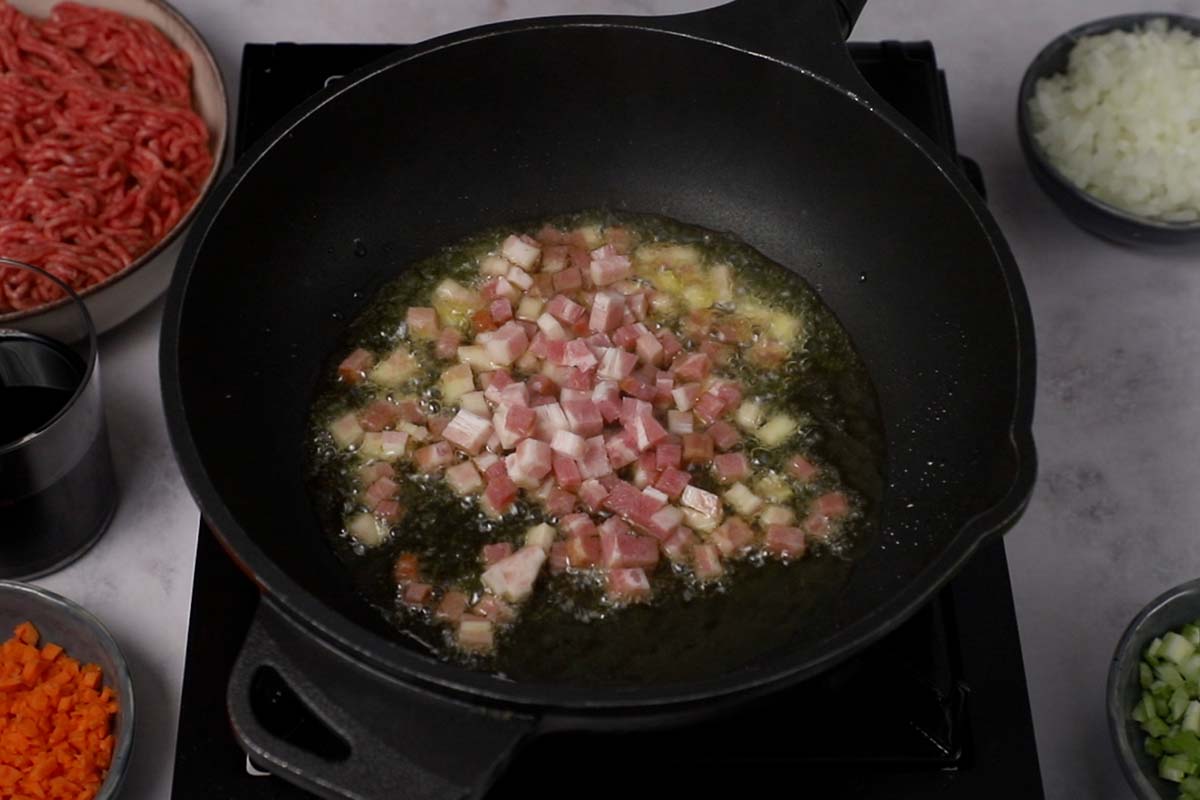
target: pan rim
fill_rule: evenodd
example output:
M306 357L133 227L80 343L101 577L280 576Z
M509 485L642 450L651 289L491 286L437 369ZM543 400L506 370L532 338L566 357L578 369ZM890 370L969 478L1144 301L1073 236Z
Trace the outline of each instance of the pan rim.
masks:
M945 156L906 120L893 118L868 86L839 84L809 69L752 50L704 37L657 27L664 18L596 17L552 17L504 23L455 33L398 50L302 103L252 146L210 195L189 234L167 297L160 348L160 371L170 439L190 490L228 554L288 618L328 644L398 680L452 696L465 696L477 702L564 714L661 713L692 704L738 695L768 691L818 674L889 633L924 605L995 532L1004 530L1018 518L1029 498L1036 470L1032 433L1034 366L1032 315L1015 262L987 208ZM209 480L186 421L177 351L184 301L195 264L208 230L241 182L280 140L322 107L359 84L389 70L442 50L500 36L563 28L604 28L681 37L704 47L717 47L767 61L815 80L872 113L915 147L962 198L988 241L1007 287L1017 338L1017 390L1009 431L1015 465L1008 491L992 506L964 522L944 550L909 582L905 590L830 637L834 644L796 664L782 657L747 666L729 675L679 683L621 687L596 687L508 681L494 675L447 664L409 650L359 626L321 602L276 565L238 524Z

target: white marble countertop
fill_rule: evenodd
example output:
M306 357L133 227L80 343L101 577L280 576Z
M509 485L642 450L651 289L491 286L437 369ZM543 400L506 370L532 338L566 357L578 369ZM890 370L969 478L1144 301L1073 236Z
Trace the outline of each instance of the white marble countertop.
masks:
M1020 156L1013 124L1016 89L1025 65L1050 37L1081 22L1114 13L1157 9L1200 15L1200 0L1009 0L871 0L854 34L857 39L931 39L948 76L960 149L979 161L986 176L991 205L1023 270L1035 316L1040 358L1036 433L1042 473L1031 506L1007 541L1046 797L1130 798L1110 753L1103 715L1103 683L1112 647L1132 615L1157 592L1200 573L1200 540L1192 526L1200 522L1200 462L1192 448L1200 442L1200 267L1195 257L1139 253L1094 240L1069 224L1035 186ZM102 339L104 389L122 497L117 517L105 538L83 560L40 582L81 602L106 621L130 657L137 688L139 729L125 798L168 799L186 639L198 514L182 482L167 440L158 389L157 346L160 303ZM689 10L715 4L694 0L174 0L213 45L229 85L236 95L241 48L246 41L405 42L500 19L568 12L645 13Z

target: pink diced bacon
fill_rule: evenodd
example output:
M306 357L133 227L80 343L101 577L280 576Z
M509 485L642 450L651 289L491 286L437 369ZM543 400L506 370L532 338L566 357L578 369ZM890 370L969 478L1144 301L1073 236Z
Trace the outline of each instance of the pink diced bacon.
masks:
M657 420L650 411L644 411L635 418L633 429L638 450L643 451L650 449L667 437L668 433Z
M375 356L365 349L359 348L354 351L343 360L338 368L338 373L341 380L348 384L355 384L360 382L365 378L365 373L375 365Z
M551 469L553 456L550 446L539 440L530 438L520 442L516 448L515 459L517 473L523 477L539 483ZM521 483L517 476L512 474L514 469L510 466L510 474L517 483Z
M786 471L792 476L803 482L808 482L815 476L818 470L810 461L800 454L796 454L787 462Z
M612 246L606 245L602 247L592 251L589 273L593 283L599 287L607 286L623 280L632 274L632 266L630 260L625 256L616 253Z
M748 457L743 453L725 453L715 456L713 460L713 465L718 481L724 484L731 484L745 479L750 475L751 467Z
M707 544L694 546L692 550L695 576L701 580L707 581L719 578L724 572L724 568L721 562L719 550L715 545Z
M478 454L492 434L493 428L491 420L469 411L460 410L443 431L442 435L446 441L473 455Z
M406 316L406 324L410 336L419 339L435 339L440 331L436 311L430 307L418 307L414 306L407 309Z
M584 481L580 488L579 493L580 500L589 508L594 512L600 510L608 495L608 491L600 481L595 479L591 479Z
M572 399L563 401L561 405L571 431L587 438L598 435L603 431L604 419L596 403L589 399L578 400Z
M497 364L508 365L516 361L526 350L529 344L529 339L523 326L510 320L491 334L484 346L489 358Z
M586 371L596 368L598 361L585 340L575 339L566 344L562 363L567 366L573 367L579 370Z
M676 376L677 380L686 381L702 381L707 378L711 370L711 359L705 353L692 353L679 356L672 365L672 370Z
M413 454L418 470L424 473L430 473L439 471L446 466L454 462L454 453L449 443L443 441L439 441L419 449Z
M497 514L503 514L509 509L515 500L518 492L518 487L506 474L502 473L494 476L490 476L485 489L484 498L490 510Z
M555 478L560 487L568 491L576 491L581 485L583 480L577 461L573 458L560 455L555 455L552 466Z
M635 354L626 352L615 347L605 350L596 373L599 379L619 382L632 374L636 366L638 358Z
M602 564L610 568L626 568L637 567L652 569L657 565L659 557L659 543L653 538L636 536L629 533L602 530L600 536Z
M768 552L783 558L800 558L805 554L806 546L806 535L804 530L798 527L779 525L770 525L767 529L765 541L765 547Z
M649 599L651 592L650 584L644 570L639 568L629 568L625 569L613 569L608 572L606 593L611 600L619 602L641 602Z
M690 483L691 477L688 472L675 468L666 468L655 483L655 487L661 491L673 500L679 499Z
M584 459L587 447L586 440L577 434L569 431L556 431L549 446L556 453L571 459Z
M616 421L619 417L621 412L621 400L619 387L617 383L612 381L599 381L593 389L592 399L604 422L609 423Z
M586 439L587 447L583 458L580 462L580 472L585 480L602 478L612 473L614 468L611 463L607 452L604 440L600 435Z
M485 544L482 549L482 559L485 565L489 567L511 555L514 549L512 544L508 542Z
M572 326L587 314L586 309L563 294L557 294L545 305L545 311L568 326Z
M447 469L444 475L446 482L455 493L461 496L465 496L478 493L483 487L483 480L473 462L467 461Z
M840 492L829 492L818 497L815 502L816 511L830 518L838 518L843 517L849 512L849 505L845 495Z
M519 602L528 597L546 559L546 554L540 547L526 546L489 567L481 577L481 581L486 588L499 597L510 602Z
M602 556L601 541L599 536L595 535L571 536L566 543L566 553L569 566L573 568L585 568L599 564Z
M625 298L621 294L611 291L599 291L594 297L589 318L589 329L597 332L610 333L614 331L620 326L625 308Z

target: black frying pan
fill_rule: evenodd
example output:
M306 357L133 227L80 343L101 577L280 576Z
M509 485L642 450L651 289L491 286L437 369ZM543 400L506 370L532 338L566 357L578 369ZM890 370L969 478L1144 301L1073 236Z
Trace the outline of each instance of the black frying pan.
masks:
M168 295L160 365L170 433L189 486L229 553L261 586L265 598L230 684L230 715L241 743L280 773L325 796L442 798L482 791L519 741L544 730L680 723L813 676L893 629L945 582L985 540L1010 526L1024 507L1036 472L1031 426L1035 371L1030 312L1017 268L992 218L952 161L880 101L852 66L843 38L861 3L742 0L706 12L663 18L584 17L535 20L474 29L403 49L302 106L245 156L205 204L190 234ZM318 526L303 484L304 431L313 387L349 319L403 266L481 228L595 207L657 213L737 235L812 283L847 328L875 381L885 426L888 452L879 538L805 624L718 675L619 687L512 682L437 661L400 641L354 591ZM342 753L315 755L270 725L250 702L251 686L272 668L346 741Z

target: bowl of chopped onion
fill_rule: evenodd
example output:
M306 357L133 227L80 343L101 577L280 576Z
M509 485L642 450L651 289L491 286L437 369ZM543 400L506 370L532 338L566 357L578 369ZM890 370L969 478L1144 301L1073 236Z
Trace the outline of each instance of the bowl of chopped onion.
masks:
M1140 800L1156 800L1179 797L1188 800L1200 798L1200 578L1165 591L1141 610L1127 628L1114 653L1107 680L1107 716L1109 731L1123 772Z
M1101 19L1071 29L1046 45L1027 69L1019 89L1018 133L1023 153L1036 181L1071 220L1091 233L1122 244L1180 246L1200 244L1200 78L1200 19L1175 14L1139 13Z

